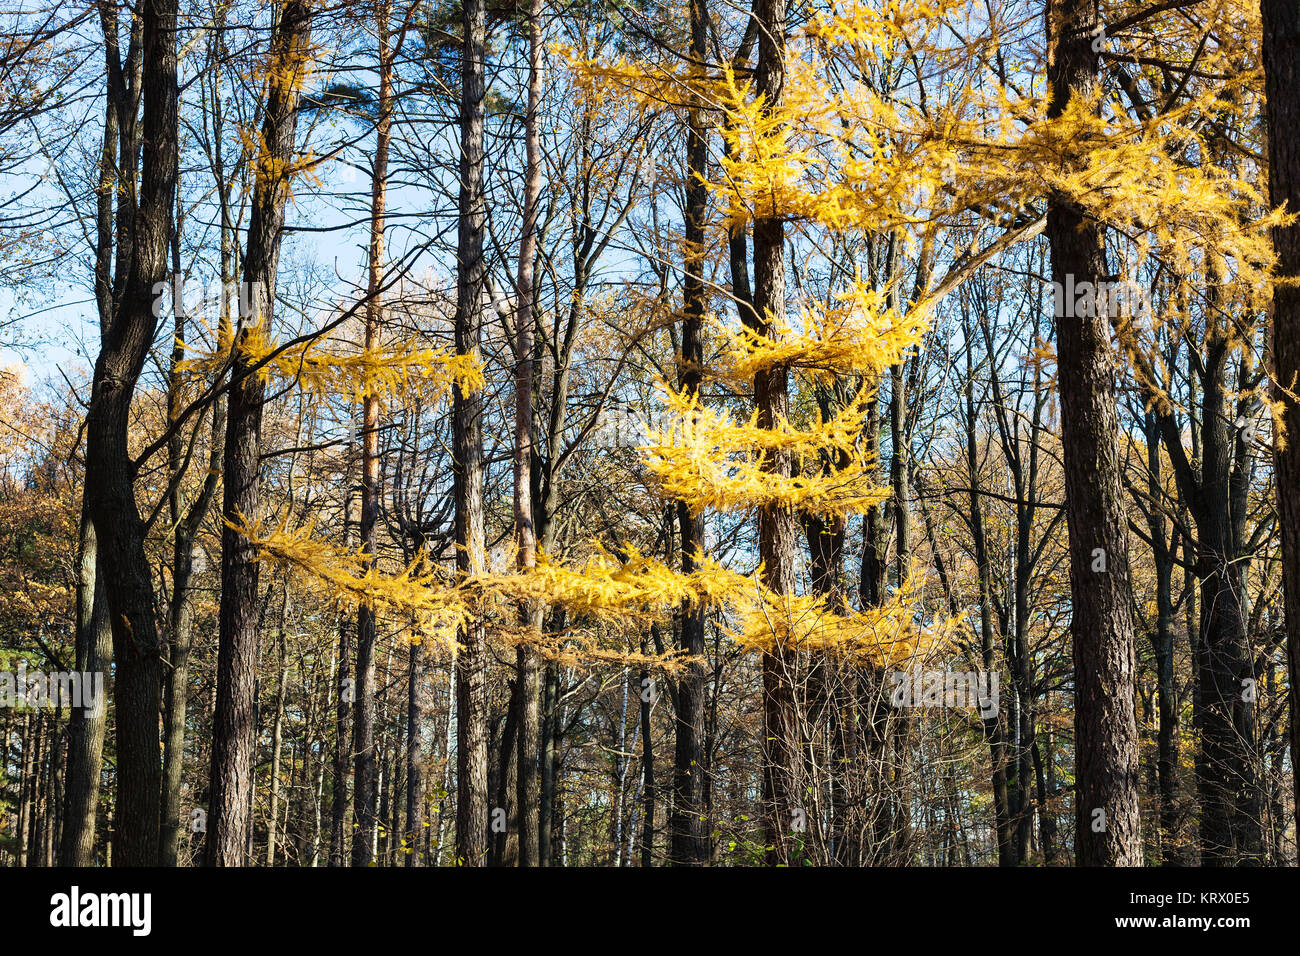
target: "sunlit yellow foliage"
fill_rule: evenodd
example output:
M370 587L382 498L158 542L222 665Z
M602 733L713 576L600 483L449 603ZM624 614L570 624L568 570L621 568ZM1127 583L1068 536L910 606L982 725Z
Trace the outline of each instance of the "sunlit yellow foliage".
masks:
M894 668L937 651L961 626L957 618L926 624L917 621L920 577L914 574L882 605L861 613L831 602L821 595L780 595L758 588L739 609L729 635L742 646L758 651L770 651L779 645L784 650L834 652L850 659L869 662L883 668Z
M920 579L912 578L884 606L861 614L829 604L823 596L778 595L765 588L755 576L740 575L706 559L695 573L683 574L630 548L622 559L599 548L581 567L568 568L540 554L536 567L503 573L481 573L452 582L419 559L396 572L382 573L369 563L365 552L333 546L315 536L311 527L292 529L283 521L275 525L242 521L231 526L257 546L260 560L271 561L294 572L306 584L353 607L363 605L413 617L421 634L454 648L458 628L496 606L509 608L529 600L565 609L573 619L607 626L611 632L636 631L653 621L669 619L683 605L727 608L733 623L728 633L743 646L762 651L778 643L788 648L806 650L836 649L844 655L888 666L913 657L952 631L953 621L921 628L915 620L914 594ZM613 663L671 669L683 664L680 654L645 655L570 633L550 635L527 631L505 613L493 617L492 637L507 644L529 643L545 656L571 663Z
M250 521L243 515L229 525L258 548L258 560L277 564L294 573L303 584L317 589L348 606L400 611L414 617L418 628L424 635L454 646L456 630L466 622L467 609L461 594L457 590L443 587L439 575L420 560L394 573L381 572L364 551L337 547L315 536L313 526L289 528L287 518L272 525L262 520Z
M566 609L573 617L610 626L614 630L638 627L669 616L683 603L719 603L748 584L748 580L709 562L694 575L685 576L632 550L622 562L601 550L579 570L565 568L540 555L536 567L501 574L485 573L470 575L453 582L420 559L394 572L382 572L363 551L334 546L316 536L312 527L289 528L285 520L276 524L242 519L232 527L257 547L260 560L273 562L296 573L302 582L351 607L366 606L413 618L420 633L455 648L457 631L498 605L513 606L528 600ZM510 614L499 614L492 626L493 637L507 644L529 643L545 656L571 663L611 662L670 668L679 665L678 655L643 655L570 634L546 635L515 625Z
M826 88L819 58L789 60L783 103L774 111L731 73L725 72L717 97L728 122L724 128L729 150L719 159L722 175L711 184L734 222L761 217L780 217L811 221L833 230L884 230L929 219L928 200L940 194L945 172L953 166L952 147L926 123L918 124L900 112L900 107L862 85L832 92Z
M744 422L737 422L726 410L706 407L664 386L668 425L647 427L646 464L663 496L685 501L695 514L707 509L724 511L760 507L778 507L824 515L862 511L886 499L890 492L875 481L873 463L866 458L860 438L867 408L865 395L832 419L800 431L783 420L770 429L760 427L755 416ZM824 459L839 463L832 469L797 469L792 478L778 476L765 469L766 458L780 449L792 452L797 461L819 466Z
M358 401L372 395L383 401L391 401L408 391L417 390L432 398L445 393L455 384L467 391L480 389L484 381L481 363L466 355L421 347L410 341L371 349L357 348L339 340L334 342L312 339L279 347L267 333L263 322L247 324L240 335L219 331L217 348L209 352L194 352L181 366L189 374L211 375L228 366L232 347L237 348L241 359L265 379L272 377L297 384L300 388L319 396L342 395Z
M715 334L721 341L722 363L712 374L737 380L750 380L757 373L777 366L811 372L815 378L832 378L839 375L862 375L870 379L900 360L923 339L927 326L929 302L917 303L900 312L888 290L870 288L860 277L836 295L836 304L830 308L807 302L800 305L800 328L791 327L782 317L770 317L766 335L744 327L733 329L715 323Z

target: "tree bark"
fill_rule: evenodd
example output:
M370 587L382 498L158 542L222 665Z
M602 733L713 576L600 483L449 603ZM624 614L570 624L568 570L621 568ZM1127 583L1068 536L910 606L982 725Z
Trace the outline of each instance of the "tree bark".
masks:
M331 832L329 863L330 867L343 867L349 859L348 840L349 801L348 770L352 764L350 730L351 703L354 696L354 686L348 672L352 657L353 620L349 614L342 614L339 619L338 662L336 679L335 738L332 773ZM352 544L352 500L349 476L345 474L344 484L346 497L343 505L344 540L349 548Z
M125 139L118 110L125 106L126 90L119 87L121 76L115 11L107 6L101 10L107 72L112 76L105 98L104 132L99 166L100 184L97 194L95 288L99 317L101 344L114 319L116 306L113 265L115 196L126 192L118 187L118 150ZM61 836L60 863L64 866L89 866L93 861L93 848L107 714L107 700L98 715L79 707L70 714L64 828ZM97 573L98 552L89 497L84 488L79 535L79 564L76 597L77 606L76 659L79 672L102 673L107 683L112 650L112 636L103 576ZM128 55L129 62L137 56L135 43ZM130 174L133 183L135 175L133 165ZM134 124L133 114L127 127ZM134 156L133 142L129 155Z
M176 181L178 138L178 99L176 39L177 6L175 0L150 0L142 5L144 107L140 199L130 223L130 267L113 321L105 333L95 371L91 402L87 418L86 493L98 543L99 569L105 580L113 638L115 720L117 732L117 801L114 864L125 866L154 866L158 856L161 761L158 727L160 700L160 656L150 568L144 549L144 527L134 496L135 468L127 448L131 400L155 333L154 288L166 282L168 238L171 230Z
M279 66L270 73L262 132L262 154L256 170L242 277L253 314L240 317L241 327L236 337L225 435L221 590L216 708L214 718L206 866L237 866L243 863L251 832L252 764L256 710L256 676L260 639L257 548L229 523L256 519L259 505L261 424L266 385L238 348L249 334L245 321L271 327L277 270L294 149L301 81L309 47L313 8L309 0L290 0L283 8L271 42L271 63Z
M764 716L763 767L763 816L768 865L791 864L796 852L791 828L799 786L794 693L795 652L778 643L762 656ZM757 209L753 229L754 307L765 334L772 337L785 316L784 225L776 209ZM779 110L783 95L786 34L786 0L755 0L754 16L760 25L755 92L763 97L768 110ZM781 505L761 508L758 521L759 550L765 586L777 595L793 593L797 526L794 515ZM758 427L770 430L789 417L788 369L775 365L757 372L754 385ZM791 477L794 462L788 450L772 452L767 469L777 479Z
M483 0L465 0L463 7L464 42L461 60L461 144L455 344L457 353L478 358L481 334L481 298L484 285L484 258L485 203L483 190L485 89L485 5ZM488 844L486 653L482 625L472 621L458 637L462 648L456 660L457 714L457 860L460 865L481 866L486 863ZM453 392L453 452L457 569L462 576L481 572L484 566L484 536L482 438L482 398L455 385Z
M354 712L354 811L357 835L352 844L352 866L367 866L373 862L375 849L369 836L376 828L378 773L375 754L374 651L376 639L376 618L374 606L363 603L358 609L357 620L356 698ZM392 116L393 60L389 47L390 0L377 0L374 13L378 38L378 89L376 142L371 181L371 207L364 345L368 351L378 347L383 265L386 197ZM362 397L362 445L361 544L367 556L365 569L374 567L379 505L379 401L377 393L368 389Z
M1289 675L1290 741L1296 832L1300 833L1300 678L1300 550L1300 402L1296 397L1300 392L1300 285L1276 283L1273 292L1273 399L1284 404L1285 443L1276 440L1274 453L1283 559L1286 642ZM1293 4L1280 0L1261 0L1263 31L1262 57L1265 71L1266 118L1269 129L1269 196L1274 207L1285 203L1290 214L1300 210L1300 145L1294 133L1300 123L1300 21ZM1300 225L1292 224L1274 229L1273 240L1278 260L1277 274L1280 279L1300 280Z
M60 866L83 867L92 865L105 733L107 722L107 696L106 692L98 714L84 707L72 709L69 717L64 816L59 856ZM108 602L103 579L96 571L96 547L93 524L83 505L80 533L80 560L76 595L77 605L76 668L82 674L102 674L107 692L112 644L111 630L108 619ZM7 738L0 742L0 760L7 753Z
M539 121L542 92L541 49L542 0L530 0L528 15L528 87L525 126L526 157L522 228L516 288L515 331L516 359L515 391L516 395L514 481L515 498L514 511L518 566L525 574L536 566L536 540L531 493L534 351L534 263L537 255L538 213L542 174ZM539 729L539 668L536 651L523 642L517 647L518 699L519 709L517 747L517 810L519 822L519 866L538 866L540 813L538 783ZM530 634L539 632L544 608L528 605L520 609L523 622Z
M1106 316L1076 317L1056 316L1057 353L1070 558L1075 699L1077 863L1081 865L1141 865L1142 859L1138 797L1139 770L1135 686L1136 671L1124 508L1121 490L1114 359ZM1093 49L1093 31L1099 24L1096 6L1086 0L1048 0L1050 118L1060 117L1071 97L1087 95L1097 85L1098 55ZM1048 198L1047 232L1052 254L1052 275L1057 287L1103 281L1107 273L1102 228L1058 192Z
M420 741L420 730L423 719L423 685L426 674L424 665L425 649L423 642L414 640L410 646L408 662L408 697L406 753L407 782L406 786L404 866L414 866L424 863L424 855L419 851L424 821L424 771Z
M678 681L672 810L669 822L671 862L676 866L702 866L708 862L709 842L703 802L704 752L704 701L706 685L705 642L706 609L698 604L682 607L678 649L692 658ZM704 229L708 206L707 178L708 137L702 105L695 97L688 115L686 170L685 255L683 283L683 318L678 376L682 393L698 401L704 361L702 331L706 300L703 272L705 251ZM693 514L685 502L678 502L682 571L689 575L698 569L704 557L705 525L703 513ZM692 71L702 75L707 51L707 12L704 0L690 0L690 19ZM742 256L741 273L747 276Z

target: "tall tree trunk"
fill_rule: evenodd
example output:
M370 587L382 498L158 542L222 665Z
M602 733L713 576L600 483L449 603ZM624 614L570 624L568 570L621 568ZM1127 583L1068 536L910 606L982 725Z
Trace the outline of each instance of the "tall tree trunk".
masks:
M423 717L423 695L425 647L423 641L413 641L410 646L408 661L408 696L406 756L407 775L405 816L404 865L412 866L424 863L425 859L419 848L423 830L424 772L420 742L420 734Z
M81 707L70 713L64 830L61 836L60 863L64 866L89 866L93 861L93 849L107 713L107 700L97 715ZM118 193L116 157L121 136L118 108L126 92L115 88L120 81L115 12L107 8L101 12L104 19L106 66L117 82L110 82L105 101L104 133L99 166L100 182L97 192L95 287L98 308L101 344L115 317L115 298L113 292L114 200ZM79 534L79 564L76 596L77 612L76 653L77 670L83 673L103 673L107 683L112 649L112 636L103 576L97 574L97 547L89 497L84 489ZM6 757L7 737L0 749L0 762Z
M370 835L376 827L378 773L375 753L374 652L376 637L376 619L374 605L363 603L358 609L357 624L356 695L354 714L354 812L357 836L352 845L352 866L367 866L374 861L374 849ZM380 294L383 270L386 192L391 131L393 87L393 60L389 48L390 0L377 0L374 13L378 37L379 77L375 152L371 180L371 206L364 344L368 351L378 347L381 311ZM379 494L379 394L367 389L362 398L362 447L361 544L367 556L365 564L367 571L374 566L377 538Z
M517 782L518 754L519 685L517 679L508 681L509 695L506 707L504 723L496 752L494 790L497 799L492 809L493 837L491 866L515 867L518 862L518 832Z
M653 686L649 672L643 668L639 675L638 685L641 689L640 698L640 723L643 749L642 772L643 806L643 820L641 842L641 867L648 868L653 866L654 850L656 800L652 719L655 695L646 691ZM647 636L642 634L642 654L647 654L649 650Z
M678 650L692 657L678 682L672 811L669 822L671 862L681 866L701 866L708 862L708 834L703 803L704 753L704 700L706 684L705 642L706 608L690 604L682 608ZM706 304L704 281L704 229L708 206L707 178L708 138L702 105L695 100L688 114L686 169L685 252L683 284L683 318L678 383L682 393L698 401L703 367L702 323ZM693 514L685 502L677 502L683 574L692 574L704 558L705 528L703 513ZM704 0L690 0L690 18L692 71L702 76L707 52L707 12ZM742 252L741 273L747 276Z
M1033 743L1032 753L1039 805L1040 839L1044 864L1050 866L1056 861L1057 851L1056 844L1057 822L1054 813L1050 810L1049 801L1055 789L1054 779L1050 778L1047 772L1051 768L1049 763L1045 768L1045 763L1051 760L1052 754L1050 743L1051 733L1050 728L1046 735L1047 744L1045 759L1037 740Z
M280 795L280 783L283 743L283 726L288 687L289 660L286 630L289 610L288 583L286 579L284 599L277 636L278 652L278 679L272 725L271 742L272 758L271 763L269 805L267 815L267 842L266 867L275 867Z
M1300 287L1293 283L1274 285L1272 334L1274 399L1284 404L1285 443L1276 440L1274 456L1277 478L1279 521L1282 540L1290 711L1290 743L1297 833L1300 833L1300 553L1300 402L1296 397L1300 392ZM1300 20L1293 5L1283 0L1262 0L1263 42L1262 51L1267 99L1266 114L1269 131L1269 182L1271 203L1276 206L1285 203L1290 214L1300 210L1300 145L1294 133L1300 126ZM1294 223L1274 229L1273 240L1278 260L1278 277L1287 280L1300 279L1300 226Z
M1189 505L1197 526L1196 570L1200 585L1200 636L1196 664L1200 689L1201 760L1197 767L1202 812L1200 829L1203 865L1232 865L1246 861L1259 862L1263 852L1260 795L1255 753L1254 696L1245 690L1255 674L1246 631L1244 564L1241 557L1243 531L1234 514L1238 502L1244 503L1247 488L1234 485L1234 472L1240 472L1244 462L1233 463L1233 422L1227 379L1230 333L1219 318L1207 320L1201 419L1201 480L1194 483L1192 468L1183 466L1184 479L1180 484L1190 490ZM1176 463L1182 464L1181 457L1171 453Z
M166 280L168 243L175 194L178 141L178 103L175 0L149 0L142 5L144 103L140 201L130 221L131 265L114 319L105 333L95 370L91 404L87 418L86 493L98 543L99 573L104 576L113 635L115 720L117 735L117 796L115 865L154 866L158 857L161 760L158 726L160 702L160 657L150 567L144 549L144 526L134 498L135 469L127 446L131 399L157 329L153 289Z
M1138 737L1135 698L1136 671L1124 508L1121 490L1114 358L1105 315L1085 317L1056 316L1058 374L1069 538L1075 700L1077 859L1079 865L1139 865L1142 861L1138 796ZM1096 6L1088 0L1047 0L1049 51L1050 118L1060 117L1071 97L1088 95L1098 84L1098 55L1093 48L1094 29L1099 24ZM1103 281L1107 274L1102 228L1056 191L1048 199L1047 231L1052 254L1052 275L1056 288Z
M229 523L256 518L259 506L261 423L266 386L239 349L251 329L245 324L236 337L225 436L222 556L217 683L210 782L211 807L205 853L206 866L233 866L242 864L251 832L252 760L256 714L256 675L260 638L257 549ZM240 320L271 328L277 270L295 143L300 88L308 56L313 9L309 0L290 0L283 7L272 40L265 115L261 135L262 153L257 164L242 278L253 313Z
M796 855L791 826L797 793L798 748L796 741L794 686L795 652L778 642L762 657L764 730L762 751L763 821L768 865L790 864ZM785 316L784 223L775 209L758 209L753 226L754 306L765 335L776 336ZM754 16L760 26L755 93L763 98L768 110L779 110L783 95L786 34L786 0L755 0ZM763 584L777 595L794 591L796 526L794 514L779 505L761 508L758 521L760 559L763 564ZM756 372L754 385L758 427L773 430L789 416L788 370L775 365ZM772 452L767 468L778 479L792 475L793 461L789 451Z
M457 353L478 358L481 333L481 300L485 276L483 255L485 218L483 185L485 73L485 3L481 0L465 0L463 7L464 40L461 59L461 140L455 345ZM482 626L475 620L458 636L462 648L456 660L457 716L457 860L460 865L480 866L486 863L488 842L486 653ZM466 576L484 570L484 536L481 396L456 386L453 390L453 458L458 572Z
M1157 613L1152 643L1156 660L1158 721L1157 774L1160 803L1160 832L1162 863L1172 866L1178 862L1175 834L1177 819L1176 793L1177 747L1177 704L1174 680L1173 617L1172 579L1174 563L1171 546L1166 536L1166 521L1158 503L1161 492L1161 458L1159 448L1159 430L1154 414L1147 413L1144 424L1147 444L1148 492L1151 498L1147 519L1153 547L1152 556L1156 578Z
M539 816L539 866L548 867L553 865L553 841L557 762L557 747L560 691L559 680L559 665L552 661L547 663L544 674L543 705L541 723L541 754Z
M534 326L534 264L537 255L538 211L542 175L539 122L542 91L541 51L542 0L530 0L528 15L528 96L525 120L526 163L524 184L523 219L516 288L515 330L516 360L515 390L516 394L514 481L515 500L514 509L518 567L525 573L536 566L536 537L531 496L531 472L533 424ZM539 669L536 651L525 642L517 646L518 700L519 707L517 747L517 810L519 822L519 866L538 866L540 809L538 788L539 700ZM531 634L539 631L545 609L530 605L521 608L523 622Z

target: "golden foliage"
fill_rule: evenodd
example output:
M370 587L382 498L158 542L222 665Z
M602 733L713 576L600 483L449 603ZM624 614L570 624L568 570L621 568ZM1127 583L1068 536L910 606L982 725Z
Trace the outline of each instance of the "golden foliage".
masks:
M484 386L482 365L470 356L420 347L413 340L367 350L339 341L333 349L327 347L331 340L310 339L278 348L262 322L252 322L235 336L224 330L218 334L217 349L207 352L194 352L180 367L190 375L210 375L228 367L233 348L248 367L256 367L264 380L276 376L322 398L339 394L359 401L371 396L390 402L409 390L418 390L430 398L445 394L454 384L469 392Z

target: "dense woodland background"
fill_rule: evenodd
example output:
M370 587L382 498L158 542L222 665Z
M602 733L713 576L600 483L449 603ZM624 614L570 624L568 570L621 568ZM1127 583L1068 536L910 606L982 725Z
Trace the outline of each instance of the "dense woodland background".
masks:
M1005 865L1295 865L1300 581L1300 454L1293 392L1300 355L1300 227L1271 211L1300 199L1300 14L1283 0L984 0L980 2L549 0L6 1L0 11L0 347L0 671L109 673L106 709L0 705L0 865L316 866ZM996 674L997 708L893 706L897 673ZM1140 290L1137 311L1059 295L1088 281Z

